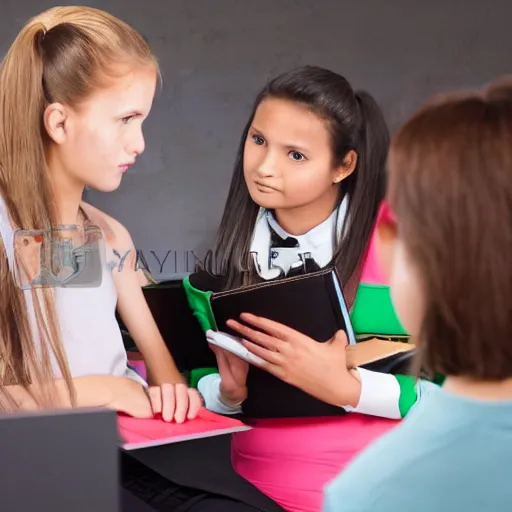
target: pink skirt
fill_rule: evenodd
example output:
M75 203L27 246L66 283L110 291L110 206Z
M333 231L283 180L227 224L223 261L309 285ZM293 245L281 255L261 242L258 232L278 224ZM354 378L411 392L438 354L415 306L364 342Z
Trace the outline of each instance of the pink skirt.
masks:
M321 512L324 487L339 474L350 461L373 441L396 426L400 421L353 413L340 417L260 420L255 423L252 430L233 434L232 455L233 465L236 471L289 512Z

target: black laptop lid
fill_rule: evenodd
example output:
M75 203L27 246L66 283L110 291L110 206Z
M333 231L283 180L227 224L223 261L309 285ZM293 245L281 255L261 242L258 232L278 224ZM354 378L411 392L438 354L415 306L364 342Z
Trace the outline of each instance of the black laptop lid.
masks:
M0 417L0 440L2 464L0 464L0 496L1 510L11 512L25 512L35 510L57 512L119 511L119 501L118 436L115 411L106 410L67 410L58 412L24 413Z

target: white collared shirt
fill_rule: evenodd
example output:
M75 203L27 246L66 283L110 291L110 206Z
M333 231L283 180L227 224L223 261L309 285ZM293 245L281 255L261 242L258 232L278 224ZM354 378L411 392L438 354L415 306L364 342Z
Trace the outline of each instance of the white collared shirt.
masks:
M256 255L260 276L265 280L277 278L283 270L285 276L292 269L303 266L303 256L309 254L320 268L324 268L332 260L333 252L333 243L334 225L337 218L338 234L341 234L345 221L348 204L347 195L338 208L323 222L306 233L301 235L292 235L286 232L278 223L271 211L263 208L259 211L256 221L250 251ZM283 239L290 237L298 241L298 247L271 247L271 228Z

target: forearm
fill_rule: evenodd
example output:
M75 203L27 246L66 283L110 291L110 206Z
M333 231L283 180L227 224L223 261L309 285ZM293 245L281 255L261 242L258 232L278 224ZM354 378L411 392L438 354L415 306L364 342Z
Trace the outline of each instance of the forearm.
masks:
M131 336L142 356L146 366L148 378L148 382L152 385L160 385L166 383L185 383L185 379L178 369L173 358L166 345L156 325L151 317L150 317L138 324L127 326Z
M3 409L28 410L36 410L41 408L43 402L42 397L47 396L51 398L51 403L47 406L57 408L72 408L72 395L73 389L69 389L64 379L58 379L49 384L47 390L36 389L34 385L27 388L20 385L12 385L3 387L2 400ZM112 400L112 393L108 384L109 379L115 377L105 376L89 376L87 377L75 378L72 382L75 394L75 407L96 407L107 406Z
M166 383L186 383L184 376L179 371L172 357L164 345L161 350L155 350L147 351L146 349L147 354L141 351L144 359L147 370L148 383L152 385L160 385Z
M118 295L117 310L125 326L138 349L142 355L147 368L149 379L152 384L159 385L166 383L185 383L184 377L180 374L172 356L169 351L154 319L150 309L145 299L141 286L141 271L134 271L131 263L127 262L122 271L114 273L114 278Z
M90 376L73 379L73 384L75 388L76 396L76 407L104 407L108 406L113 402L114 396L112 384L115 380L119 380L119 377L108 375ZM63 398L62 400L66 408L71 406L69 394L63 381L61 381L63 389Z

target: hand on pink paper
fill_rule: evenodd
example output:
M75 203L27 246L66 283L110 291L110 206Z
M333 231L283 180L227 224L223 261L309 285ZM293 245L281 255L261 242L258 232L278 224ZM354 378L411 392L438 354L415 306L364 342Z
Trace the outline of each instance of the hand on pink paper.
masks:
M194 419L203 405L198 391L181 383L175 384L163 384L159 386L152 386L145 388L139 383L132 379L123 377L107 377L105 381L109 388L111 399L108 406L116 410L138 418L151 418L160 413L163 420L168 422L173 421L181 423L188 419Z

